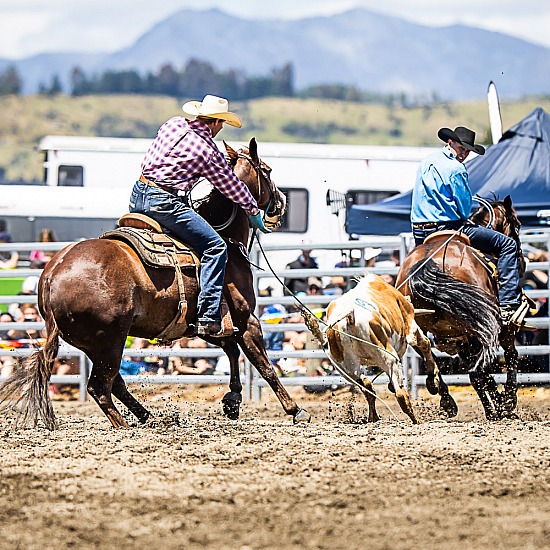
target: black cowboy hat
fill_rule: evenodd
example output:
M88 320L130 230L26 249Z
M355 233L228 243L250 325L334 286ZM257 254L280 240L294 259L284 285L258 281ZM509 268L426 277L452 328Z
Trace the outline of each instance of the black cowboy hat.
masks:
M445 144L450 139L459 143L469 150L474 152L480 155L484 155L485 151L484 147L475 143L475 132L467 128L459 126L454 131L448 128L441 128L438 132L438 136Z

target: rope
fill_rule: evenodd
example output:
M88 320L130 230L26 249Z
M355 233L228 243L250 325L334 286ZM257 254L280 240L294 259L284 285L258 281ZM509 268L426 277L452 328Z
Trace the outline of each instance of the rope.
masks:
M272 267L262 246L260 240L256 237L257 243L270 271L276 279L300 305L303 312L307 312L312 317L326 326L328 331L329 328L342 335L361 342L376 348L388 354L394 359L400 362L400 358L383 348L367 341L334 328L334 323L330 325L323 320L316 317L313 313L284 283L276 273ZM351 377L336 364L332 358L327 352L323 345L323 350L331 363L344 378L359 388L363 392L372 395L375 399L379 399L390 412L393 417L399 422L398 418L386 402L382 400L376 393L372 392ZM338 319L336 323L342 320Z
M273 269L262 247L259 239L256 239L260 249L270 271L276 279L300 305L302 310L312 316L319 322L326 326L326 330L330 329L351 339L353 339L382 351L386 353L396 360L400 361L399 357L387 350L370 342L350 334L344 332L334 328L334 325L342 319L339 319L334 323L330 325L322 319L318 318L283 282Z
M463 225L458 229L438 248L430 255L425 259L419 267L409 274L407 278L398 286L395 288L398 290L411 279L413 275L414 275L427 264L428 261L430 260L443 248L459 233L463 230L464 225Z

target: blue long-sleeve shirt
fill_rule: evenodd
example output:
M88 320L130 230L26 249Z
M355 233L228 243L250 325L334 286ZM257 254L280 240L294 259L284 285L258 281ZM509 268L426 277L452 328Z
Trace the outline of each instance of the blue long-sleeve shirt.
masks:
M470 215L472 204L472 195L468 181L468 175L466 169L447 148L443 147L440 151L433 153L422 161L417 171L415 186L412 195L411 223L444 222L449 221L466 220Z

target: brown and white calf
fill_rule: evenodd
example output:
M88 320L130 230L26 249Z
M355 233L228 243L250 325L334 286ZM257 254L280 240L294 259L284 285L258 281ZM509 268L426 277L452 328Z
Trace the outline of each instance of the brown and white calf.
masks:
M401 293L378 276L373 274L369 274L359 280L358 285L330 303L327 309L327 327L323 335L320 330L318 320L308 314L306 322L316 337L322 341L325 351L331 359L334 365L344 378L356 382L366 397L369 407L369 421L374 422L379 420L375 405L375 392L371 381L366 374L366 368L373 366L381 368L389 378L389 389L394 392L401 408L415 424L420 422L412 407L410 398L403 384L401 360L410 344L424 359L428 377L427 386L431 393L436 393L439 386L439 371L432 354L430 342L415 321L413 306Z

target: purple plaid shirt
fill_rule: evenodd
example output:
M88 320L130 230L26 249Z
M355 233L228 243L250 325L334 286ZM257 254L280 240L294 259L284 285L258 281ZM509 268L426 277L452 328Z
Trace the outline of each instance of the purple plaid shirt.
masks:
M191 121L182 116L172 118L162 125L147 152L141 166L142 172L146 178L165 186L184 190L202 178L206 178L225 196L240 206L248 213L254 215L259 212L256 201L245 184L238 179L231 169L224 156L214 142L208 126L200 120Z

